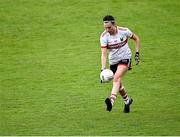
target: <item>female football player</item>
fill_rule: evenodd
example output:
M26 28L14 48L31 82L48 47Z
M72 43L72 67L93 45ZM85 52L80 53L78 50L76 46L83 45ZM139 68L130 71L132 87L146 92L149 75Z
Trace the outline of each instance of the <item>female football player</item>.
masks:
M135 46L136 50L135 57L136 65L138 65L140 60L139 56L140 46L140 42L139 38L135 33L131 32L128 28L122 27L117 26L114 17L110 15L108 15L103 18L103 23L105 31L101 34L100 38L101 50L101 64L102 66L101 71L106 68L106 64L107 50L109 50L109 60L110 68L113 72L114 73L113 84L110 97L106 98L105 101L107 107L107 111L111 111L114 103L117 97L118 93L119 92L123 99L125 104L124 107L124 112L126 113L130 112L130 105L132 104L133 100L134 99L130 98L125 90L124 86L122 84L122 79L126 72L131 69L131 58L132 54L130 49L128 45L128 40L131 39L135 42Z

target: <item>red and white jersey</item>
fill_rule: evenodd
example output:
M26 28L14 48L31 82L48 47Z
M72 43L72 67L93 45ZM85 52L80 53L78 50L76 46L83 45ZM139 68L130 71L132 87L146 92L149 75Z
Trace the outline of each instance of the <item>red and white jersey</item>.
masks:
M105 48L109 49L109 64L112 65L117 64L120 60L125 59L131 59L132 54L130 49L128 45L128 38L130 38L134 35L133 34L128 28L120 27L117 26L117 34L115 35L111 35L106 31L105 31L101 34L100 39L101 48Z

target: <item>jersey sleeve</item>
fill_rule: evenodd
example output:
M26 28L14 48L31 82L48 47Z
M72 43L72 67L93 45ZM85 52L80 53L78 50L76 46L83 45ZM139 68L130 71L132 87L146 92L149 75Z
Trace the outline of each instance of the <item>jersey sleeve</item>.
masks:
M107 48L107 44L108 46L107 40L105 36L101 36L100 39L100 44L101 48Z
M130 38L132 38L133 34L133 33L130 29L126 28L125 35Z

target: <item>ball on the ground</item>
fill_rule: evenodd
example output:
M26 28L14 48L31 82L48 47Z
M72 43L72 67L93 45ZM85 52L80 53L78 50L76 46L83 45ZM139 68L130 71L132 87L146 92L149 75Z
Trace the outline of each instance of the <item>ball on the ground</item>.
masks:
M103 82L108 82L112 80L114 76L113 72L109 69L104 69L100 74L100 78L102 81Z

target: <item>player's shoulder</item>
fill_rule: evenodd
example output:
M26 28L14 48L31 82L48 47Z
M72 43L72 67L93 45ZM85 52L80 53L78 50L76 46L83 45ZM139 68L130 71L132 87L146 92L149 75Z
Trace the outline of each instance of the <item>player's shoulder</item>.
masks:
M107 37L109 33L105 30L105 31L102 32L100 37L103 38Z
M121 27L117 26L117 29L120 31L127 31L130 30L126 27Z

